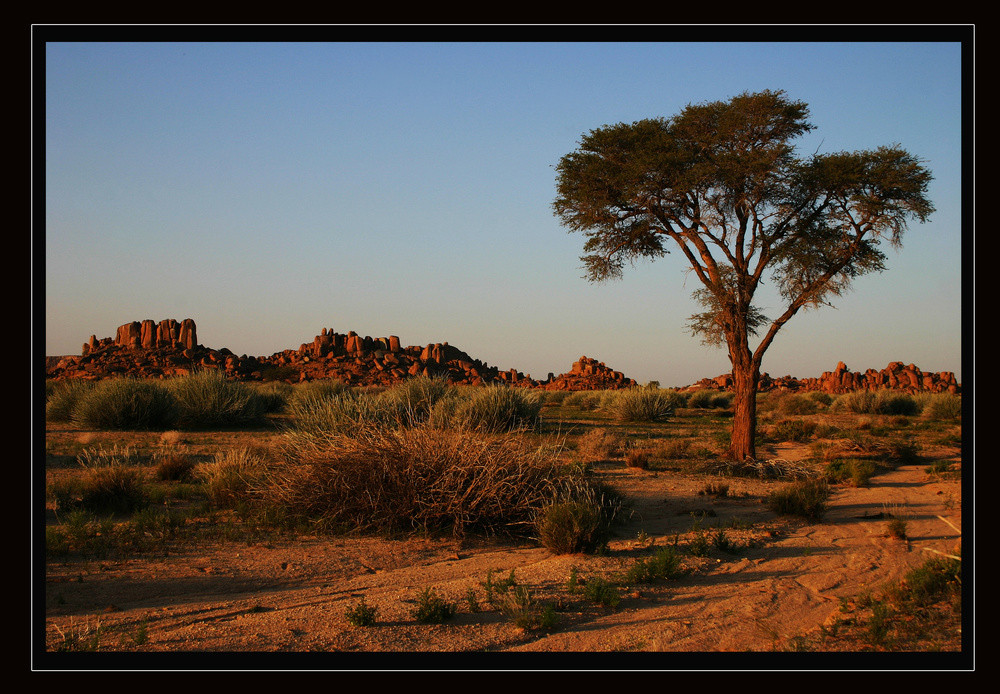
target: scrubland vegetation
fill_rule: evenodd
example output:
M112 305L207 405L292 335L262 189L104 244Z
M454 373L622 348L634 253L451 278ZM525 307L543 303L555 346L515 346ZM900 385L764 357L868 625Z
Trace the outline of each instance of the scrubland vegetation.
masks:
M918 463L925 446L960 446L960 396L893 393L771 393L758 396L760 461L723 462L732 415L730 394L712 391L682 392L651 386L624 391L546 392L503 387L461 388L433 378L415 378L390 389L360 389L329 381L292 385L235 383L212 371L166 381L113 380L51 384L47 390L46 491L46 552L51 561L82 557L121 558L150 555L206 541L306 532L338 536L372 532L396 537L414 533L539 543L555 554L601 554L631 516L629 498L616 490L609 472L633 469L649 475L703 475L703 495L724 500L741 477L764 481L770 491L759 501L774 514L808 523L821 522L830 493L839 486L863 486L897 465ZM702 528L703 515L685 538L655 547L640 537L640 548L615 577L569 577L563 600L578 599L612 610L627 587L681 580L692 572L691 559L713 553L738 555L748 548L733 536L735 525ZM863 632L870 647L900 646L909 633L891 622L935 605L934 622L953 626L957 611L943 613L939 603L960 604L960 565L929 565L925 572L934 578L907 579L906 590L853 605L871 612ZM512 572L507 583L486 577L486 604L527 630L558 629L560 600L542 600L527 586L517 586ZM446 602L429 588L420 596L414 619L440 624L457 612L484 609L473 588L463 603ZM357 600L345 618L358 627L378 624L378 610ZM779 449L792 444L805 448L807 455L786 461ZM843 636L850 621L856 638L863 620L856 614L839 625ZM936 465L927 475L958 475L946 465ZM905 521L889 532L905 535Z

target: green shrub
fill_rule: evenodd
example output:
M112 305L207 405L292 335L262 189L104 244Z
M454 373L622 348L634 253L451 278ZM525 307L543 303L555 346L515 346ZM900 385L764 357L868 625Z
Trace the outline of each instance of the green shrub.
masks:
M832 483L850 482L852 486L859 487L867 486L876 470L875 464L871 459L845 458L838 458L828 462L825 471L826 479Z
M880 390L875 392L875 399L874 406L876 414L911 416L920 414L920 406L915 398L908 393L889 390Z
M830 495L830 490L825 480L821 479L810 479L793 483L772 493L769 498L768 505L771 510L780 515L790 515L797 516L810 520L817 520L821 519L826 509L826 501Z
M436 404L443 400L456 397L456 387L449 383L446 377L417 376L403 381L386 391L382 395L386 402L392 407L401 423L411 426L427 420Z
M808 391L805 396L823 406L829 407L833 401L833 397L828 393L821 391Z
M449 602L436 594L429 586L420 593L417 606L413 612L413 616L418 622L428 624L440 624L452 618L458 609L454 603Z
M937 557L928 560L922 565L907 573L903 582L904 588L901 595L906 599L918 605L930 605L952 591L960 593L961 589L961 560L947 557Z
M806 415L815 414L819 408L819 403L814 399L802 394L791 394L786 394L786 395L780 399L779 410L786 415Z
M672 416L675 411L677 404L682 398L673 396L670 391L666 391L643 388L633 388L619 391L614 397L611 407L614 415L618 421L629 422L653 422L662 421Z
M588 580L584 586L584 597L588 600L602 606L613 608L619 604L621 599L618 589L606 580L600 577L596 577Z
M785 419L780 421L768 429L766 437L768 441L781 442L804 442L809 440L817 428L817 423L809 420L795 419Z
M605 539L602 530L601 510L597 505L584 501L567 501L555 503L547 507L542 514L538 524L538 530L542 544L555 554L568 554L594 551Z
M168 386L177 402L179 427L185 429L196 429L257 426L263 423L266 410L265 401L256 388L245 383L227 378L223 372L216 370L205 370L168 381Z
M496 607L518 627L525 630L552 629L558 624L558 617L553 606L548 603L541 603L534 599L529 590L523 586L517 586L512 590L507 592L496 600Z
M47 395L46 410L46 420L56 422L71 422L73 411L80 398L86 393L93 389L95 384L91 381L74 380L53 383L51 394Z
M262 383L247 384L254 388L259 399L263 412L268 413L276 413L284 411L289 401L295 392L295 387L288 383L280 381L271 381Z
M860 390L843 394L837 397L831 406L831 410L863 414L906 415L919 414L920 406L914 397L904 392L885 389L874 391Z
M161 383L127 377L108 379L99 382L93 387L80 394L72 412L71 421L81 427L114 430L160 430L172 428L177 418L176 400Z
M537 530L541 544L555 554L568 554L584 552L593 552L605 544L615 523L619 521L624 512L624 503L621 497L609 487L578 480L570 484L565 484L562 492L556 500L544 508L537 518Z
M365 627L374 626L377 621L378 610L377 607L367 605L364 596L357 603L346 611L345 616L349 624L360 627Z

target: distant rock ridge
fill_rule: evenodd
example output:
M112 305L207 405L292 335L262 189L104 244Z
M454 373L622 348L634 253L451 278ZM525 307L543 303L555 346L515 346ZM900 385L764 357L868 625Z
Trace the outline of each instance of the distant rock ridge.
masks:
M502 370L473 357L446 342L415 346L403 346L398 336L376 337L362 336L352 330L343 334L326 327L311 341L267 357L238 356L226 348L215 350L198 344L195 321L188 318L179 322L173 319L136 321L119 326L114 338L98 339L94 334L83 346L81 355L46 360L47 377L55 379L96 379L125 375L147 378L159 378L184 375L197 369L212 368L224 371L228 376L242 380L277 380L296 382L330 378L358 386L388 386L411 377L420 375L442 377L455 384L476 385L499 383L522 387L567 390L622 388L636 385L635 381L593 359L582 357L568 372L557 377L550 373L543 382L514 369Z
M913 364L904 365L901 361L892 362L883 370L869 369L863 372L851 372L841 360L833 371L825 372L818 378L797 378L790 376L772 378L766 373L761 375L758 385L759 392L780 391L820 391L833 394L862 390L898 390L911 393L928 392L935 393L939 392L960 393L961 387L953 372L923 372ZM690 386L685 390L711 389L720 390L732 389L733 384L732 374L724 374L714 378L702 380Z
M46 357L46 377L54 379L97 379L126 375L144 378L161 378L184 375L198 369L219 369L231 377L242 380L278 380L296 382L330 378L355 386L389 386L407 378L421 375L443 377L456 384L477 385L497 383L550 390L597 390L635 387L637 382L597 360L583 356L567 372L557 376L550 372L544 380L536 380L515 369L500 370L445 342L403 347L399 336L369 337L350 331L343 335L325 327L311 342L268 356L237 356L227 348L213 349L198 344L196 322L190 318L178 321L174 319L136 321L119 326L115 336L99 339L94 334L82 347L81 356ZM851 372L842 361L835 370L816 378L773 377L762 373L759 384L760 392L818 390L831 393L888 388L910 392L960 392L961 387L952 372L925 373L912 364L892 362L885 369ZM685 390L732 388L733 380L730 373L696 382Z

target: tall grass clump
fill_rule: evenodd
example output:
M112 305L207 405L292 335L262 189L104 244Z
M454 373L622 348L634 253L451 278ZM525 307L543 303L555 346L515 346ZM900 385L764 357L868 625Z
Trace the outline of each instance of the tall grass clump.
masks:
M468 533L520 536L531 534L538 511L551 501L563 472L554 452L515 434L491 435L469 429L441 429L423 426L395 428L364 427L351 435L299 436L290 438L281 460L273 463L261 493L262 504L283 510L289 516L332 531L345 528L369 531L448 530L459 536Z
M576 450L578 455L585 460L606 460L620 455L625 445L625 439L622 434L601 427L597 427L586 432L578 438Z
M74 408L81 397L94 388L94 382L81 380L70 380L53 384L51 393L47 396L46 407L46 420L56 422L70 422Z
M908 393L884 389L875 391L859 390L842 394L835 399L831 406L831 410L861 414L909 415L920 414L920 406L915 398Z
M462 427L488 433L508 432L532 429L537 425L542 405L533 394L522 388L492 385L481 388L476 388L464 401L457 405L454 413L455 421Z
M960 418L962 414L962 403L960 395L949 393L922 394L918 399L922 417L933 420L955 420Z
M72 411L71 422L86 428L118 430L159 430L173 428L177 418L177 400L161 383L129 377L102 380L92 388L81 393Z
M177 425L183 429L200 429L226 427L258 426L265 421L266 403L254 386L228 378L219 370L202 370L167 382L170 391L176 400L178 412Z
M281 381L267 381L265 382L248 383L249 386L253 388L261 402L261 407L265 413L276 413L284 411L296 388L292 384Z
M450 383L446 377L419 376L401 381L381 395L396 412L398 420L407 424L413 425L426 421L430 416L432 409L443 400L455 397L456 393L456 387Z
M130 513L146 506L149 502L146 486L146 474L139 465L139 459L129 447L116 447L109 450L101 448L84 450L78 457L78 461L84 471L82 481L79 487L80 496L78 500L79 507L97 515Z
M662 421L673 415L678 405L684 398L674 396L671 391L656 390L647 388L632 388L616 392L610 408L618 421L629 422L651 422Z
M287 410L291 417L291 429L294 434L315 435L323 436L332 435L351 435L362 430L394 428L399 425L398 411L391 402L379 395L346 390L338 395L327 397L302 397L290 401Z
M733 394L723 391L717 391L710 389L702 389L689 394L687 398L687 407L695 409L706 409L727 408L732 402Z
M210 499L219 508L234 508L240 505L252 502L257 492L263 486L267 470L267 456L264 451L246 446L238 446L217 452L212 462L199 464L195 470L195 474L204 484Z

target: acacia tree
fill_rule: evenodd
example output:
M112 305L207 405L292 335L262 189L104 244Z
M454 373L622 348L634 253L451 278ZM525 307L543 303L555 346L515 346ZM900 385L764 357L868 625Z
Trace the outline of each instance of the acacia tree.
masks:
M885 268L882 241L898 248L909 220L925 221L934 210L925 193L932 175L916 158L896 145L865 151L796 156L792 140L811 130L806 103L790 100L782 90L742 94L729 100L688 106L675 116L601 127L583 136L578 149L564 156L557 166L557 197L552 205L563 226L586 235L583 260L590 282L621 278L625 264L660 257L677 247L703 286L694 295L706 310L691 317L690 328L707 343L725 345L733 368L734 418L729 457L739 461L755 458L756 400L762 357L783 325L801 309L821 306L848 289L853 278ZM764 281L775 283L781 297L780 315L769 319L753 301ZM754 349L749 341L762 333Z

